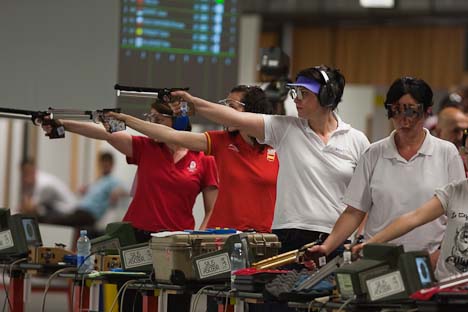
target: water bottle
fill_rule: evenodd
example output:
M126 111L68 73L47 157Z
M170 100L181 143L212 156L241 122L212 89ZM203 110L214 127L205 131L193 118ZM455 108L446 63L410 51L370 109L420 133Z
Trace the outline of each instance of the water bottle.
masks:
M92 270L92 266L90 257L91 249L91 243L88 237L87 236L87 230L81 230L79 239L77 241L77 264L78 272L81 273L89 272Z
M240 243L235 243L234 245L234 249L230 256L231 266L231 289L235 289L234 285L235 277L234 272L235 272L246 267L246 261L244 252L242 248L242 244Z
M352 263L352 255L351 250L346 250L344 251L343 252L343 264L348 264Z

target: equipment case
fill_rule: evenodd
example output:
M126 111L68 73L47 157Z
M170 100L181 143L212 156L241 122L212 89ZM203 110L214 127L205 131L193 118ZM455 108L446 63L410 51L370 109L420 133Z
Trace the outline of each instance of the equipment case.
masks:
M230 277L230 262L229 258L233 248L234 243L241 241L244 247L244 251L247 250L246 257L248 267L251 262L267 258L276 255L280 247L277 236L273 234L242 233L233 235L227 234L179 234L163 237L152 237L150 244L152 252L156 281L164 283L182 284L188 281L228 281ZM206 265L210 265L210 274L201 274L200 266L202 261Z

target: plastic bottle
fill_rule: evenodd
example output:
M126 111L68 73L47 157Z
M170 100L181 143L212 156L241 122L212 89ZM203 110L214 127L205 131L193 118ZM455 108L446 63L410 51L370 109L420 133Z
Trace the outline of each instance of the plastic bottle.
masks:
M242 244L240 243L235 243L233 252L232 252L230 257L231 265L231 289L235 289L234 284L235 277L234 272L235 272L246 267L246 261L244 252L242 248Z
M352 254L350 250L345 250L343 253L343 264L348 264L352 263Z
M91 243L88 237L87 236L87 230L80 230L80 236L78 240L77 241L77 264L78 272L81 273L90 272L92 269L90 256L91 250ZM84 261L85 263L82 262Z

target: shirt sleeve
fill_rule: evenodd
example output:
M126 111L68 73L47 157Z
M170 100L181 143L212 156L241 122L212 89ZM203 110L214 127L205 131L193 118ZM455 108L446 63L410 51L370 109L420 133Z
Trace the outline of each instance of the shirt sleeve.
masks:
M366 152L360 159L351 180L345 193L344 199L344 203L352 207L360 210L367 213L370 209L372 204L372 197L371 193L370 184L371 173L373 169L368 158L368 154Z
M290 118L298 118L288 116L266 115L262 115L264 120L264 141L257 139L260 144L265 144L269 145L274 148L277 149L281 141L285 135L287 130L290 125Z
M210 155L215 156L217 155L217 147L219 147L221 142L223 138L226 134L226 132L221 130L216 130L218 131L208 131L204 133L206 137L207 141L206 155Z
M450 199L454 191L455 186L454 183L450 183L444 187L436 189L435 194L435 195L440 201L444 210L446 215L448 211Z
M138 165L140 161L142 150L143 145L146 138L141 136L132 136L132 157L126 157L127 163L130 164Z
M204 156L203 162L204 164L204 171L201 183L201 189L211 186L218 188L218 183L219 181L217 168L214 157L212 156Z

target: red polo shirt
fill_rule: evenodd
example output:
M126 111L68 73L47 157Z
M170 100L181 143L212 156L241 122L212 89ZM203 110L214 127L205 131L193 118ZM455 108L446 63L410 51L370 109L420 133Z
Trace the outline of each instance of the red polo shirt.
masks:
M186 155L176 163L174 163L173 156L166 145L155 141L149 138L140 136L132 136L133 158L127 158L127 162L138 166L136 177L136 187L133 199L123 220L128 221L136 228L143 230L155 232L163 230L178 230L193 229L195 224L192 210L196 197L203 189L209 186L217 186L217 170L213 157L207 156L202 152L188 151Z
M241 230L254 229L259 232L270 232L273 218L276 195L276 183L279 164L274 149L267 147L261 152L253 146L244 141L240 134L232 136L226 131L210 131L205 133L208 143L207 149L209 154L214 155L219 173L219 194L211 217L208 223L208 227L227 227Z

